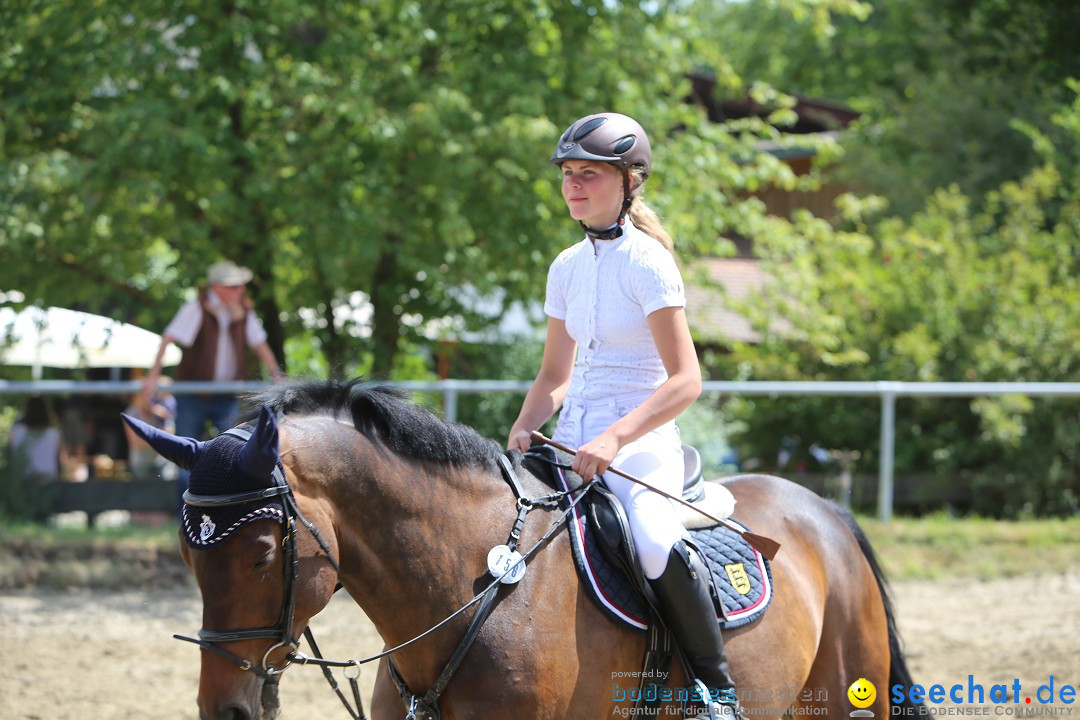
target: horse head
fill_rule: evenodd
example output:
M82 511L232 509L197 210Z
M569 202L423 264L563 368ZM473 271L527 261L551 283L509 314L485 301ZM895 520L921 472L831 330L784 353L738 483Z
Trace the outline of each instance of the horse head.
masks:
M181 555L196 577L203 600L203 625L196 643L203 647L198 700L201 717L208 720L252 720L277 717L277 682L310 618L328 604L338 579L332 554L337 551L313 533L321 518L309 511L310 521L301 510L304 502L287 482L280 456L279 430L273 411L263 405L254 428L236 427L207 442L176 436L124 415L124 420L162 456L191 472L181 515Z

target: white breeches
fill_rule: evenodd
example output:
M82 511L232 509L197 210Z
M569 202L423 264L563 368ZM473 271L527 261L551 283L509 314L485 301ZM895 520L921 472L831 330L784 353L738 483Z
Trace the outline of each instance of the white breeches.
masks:
M620 501L627 515L639 563L646 578L655 580L664 572L673 545L686 534L671 500L640 485L607 471L602 477L604 483ZM681 441L678 429L673 420L621 448L611 465L675 496L681 495L683 476L683 462ZM560 412L554 439L575 448L596 437L611 425L643 402L651 393L635 393L586 403L567 399Z

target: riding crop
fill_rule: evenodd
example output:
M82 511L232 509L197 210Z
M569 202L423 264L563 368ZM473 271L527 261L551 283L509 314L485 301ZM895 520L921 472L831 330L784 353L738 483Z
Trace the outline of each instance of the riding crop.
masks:
M737 524L725 518L718 517L687 501L682 498L664 491L644 481L616 468L609 466L605 472L610 472L647 488L673 501L677 502L694 510L715 522L723 525L739 535L769 560L773 560L781 544L770 538L747 531ZM535 442L545 444L572 455L576 454L575 450L563 444L548 438L538 431L533 431L530 438Z

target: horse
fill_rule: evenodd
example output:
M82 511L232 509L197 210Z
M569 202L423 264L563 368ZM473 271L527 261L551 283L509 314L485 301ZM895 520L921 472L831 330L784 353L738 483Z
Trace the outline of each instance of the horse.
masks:
M538 499L553 493L535 466L463 424L446 422L390 386L359 381L288 381L253 396L244 426L205 442L173 436L129 420L160 454L192 470L181 529L181 555L195 575L203 600L198 708L206 720L249 720L276 716L274 693L279 676L297 656L297 640L340 586L360 605L389 649L406 645L379 660L370 707L373 717L521 719L626 717L634 711L620 693L640 670L647 637L612 620L587 596L573 564L567 532L553 532L566 513L561 503L534 503L526 514L504 476L506 458L525 496ZM857 682L880 688L875 697L857 705L881 720L890 716L889 687L912 684L897 632L884 574L867 538L849 514L809 490L779 477L749 473L722 480L737 499L737 521L782 545L770 568L775 592L767 612L751 623L723 635L746 715L847 717L853 707L847 691ZM488 551L505 543L510 529L517 528L525 572L516 583L495 583L487 609L477 609L476 598L493 586ZM687 697L667 693L655 716L681 717ZM684 668L673 662L667 688L687 688ZM483 611L487 617L481 626L470 621ZM443 672L456 661L449 681Z

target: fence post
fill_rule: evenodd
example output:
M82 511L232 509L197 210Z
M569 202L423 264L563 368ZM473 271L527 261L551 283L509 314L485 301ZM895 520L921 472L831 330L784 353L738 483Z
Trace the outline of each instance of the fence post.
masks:
M457 385L459 381L451 379L446 379L442 381L444 398L444 417L447 422L456 422L457 418L458 400L458 390Z
M897 394L892 383L881 383L881 416L878 503L878 511L879 519L883 522L890 522L893 509L894 477L894 457L895 407Z

